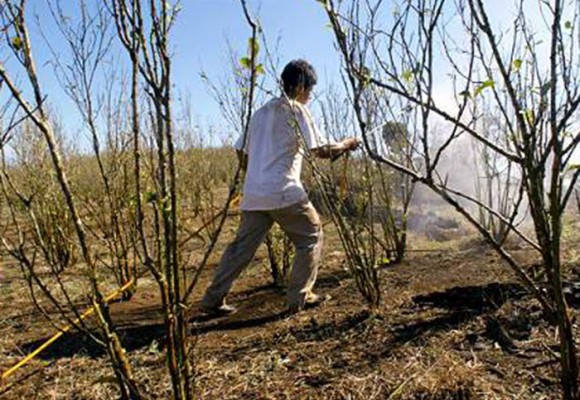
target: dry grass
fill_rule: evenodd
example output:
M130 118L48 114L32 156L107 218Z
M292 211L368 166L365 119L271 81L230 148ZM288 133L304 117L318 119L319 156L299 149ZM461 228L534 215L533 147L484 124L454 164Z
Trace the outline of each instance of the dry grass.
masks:
M554 331L540 317L538 307L532 299L518 291L515 279L494 253L467 237L450 241L447 252L440 243L433 245L434 252L410 253L405 263L382 270L383 304L375 310L368 310L344 269L344 257L331 224L326 226L325 254L317 290L331 298L320 307L286 319L276 317L284 308L284 293L268 286L270 279L265 248L261 248L254 263L234 286L230 301L240 307L240 312L228 319L200 320L194 305L191 329L196 343L192 359L195 369L196 396L201 399L451 399L558 399L557 368L551 350L556 343ZM0 399L113 399L118 395L106 356L73 334L50 349L0 386ZM154 283L147 279L141 282L136 296L128 303L113 304L112 311L142 387L153 398L168 398L172 390L166 372L157 291ZM6 368L17 361L52 331L30 304L25 285L13 264L2 264L1 269L0 368ZM502 347L501 339L490 326L495 319L512 336L515 348ZM222 249L235 230L237 217L231 217L218 247ZM429 240L419 236L413 238L415 246L429 249ZM194 296L197 301L211 274L208 270ZM517 253L520 259L534 262L534 257L524 248ZM201 254L193 252L188 265L195 265ZM218 261L221 249L212 257L212 266Z

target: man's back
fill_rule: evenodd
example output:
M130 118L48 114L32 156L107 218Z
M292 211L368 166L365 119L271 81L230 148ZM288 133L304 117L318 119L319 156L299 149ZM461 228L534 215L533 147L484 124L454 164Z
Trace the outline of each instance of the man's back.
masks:
M243 210L266 210L282 208L305 200L307 196L300 180L303 154L301 141L303 137L304 145L310 149L319 145L318 132L306 107L298 102L281 98L274 98L268 102L254 113L249 127L247 142L245 148L248 155L248 166L244 189L243 201L241 206ZM242 148L241 138L236 145L238 149Z

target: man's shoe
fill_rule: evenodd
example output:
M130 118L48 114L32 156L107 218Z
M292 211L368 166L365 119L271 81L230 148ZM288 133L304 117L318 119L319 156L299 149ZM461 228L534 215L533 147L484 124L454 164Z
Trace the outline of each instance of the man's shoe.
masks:
M201 308L200 306L202 312L207 315L214 316L223 316L230 315L236 312L237 310L238 309L225 303L221 305L216 307L210 307L202 305Z
M301 307L295 305L290 307L289 305L287 313L291 315L296 313L300 311L314 308L318 306L326 300L330 299L330 295L320 296L313 293L310 293L306 295L304 303Z
M308 309L316 307L328 300L332 298L328 295L320 296L313 293L311 293L306 296L305 301L303 308Z
M319 305L323 300L324 302L324 298L318 295L313 293L310 293L306 296L304 306L307 307L311 307Z

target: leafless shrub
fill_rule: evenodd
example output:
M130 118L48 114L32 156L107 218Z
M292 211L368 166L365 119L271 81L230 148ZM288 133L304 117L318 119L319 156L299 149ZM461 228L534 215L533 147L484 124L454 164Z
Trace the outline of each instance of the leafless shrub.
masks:
M18 105L22 114L26 116L39 132L50 160L50 167L55 177L60 196L64 199L64 205L75 231L75 244L78 248L85 266L83 272L91 289L93 306L98 317L101 339L94 337L106 346L123 399L142 398L139 389L133 378L133 373L125 352L114 329L102 291L97 271L97 264L93 250L87 238L87 228L79 211L78 200L73 193L64 167L61 149L58 144L53 122L50 120L40 83L36 71L25 15L26 0L2 2L0 18L4 28L4 46L10 48L14 63L20 67L31 89L31 94L28 99L21 88L15 84L4 65L0 65L0 77L8 89L10 95ZM19 224L15 206L13 202L10 208L12 222L16 225L18 232L16 242L3 241L11 255L15 257L26 272L28 281L38 286L45 297L60 311L62 316L68 318L67 312L46 284L39 277L34 268L36 255L35 251L29 252L25 243L25 227ZM35 222L35 215L30 205L31 200L22 194L11 181L5 163L2 184L4 194L9 198L11 192L16 195L28 214L32 229L38 232L38 226ZM57 279L58 285L72 311L79 318L78 310L74 307L61 280Z
M136 203L137 227L140 244L139 257L152 274L158 285L164 312L164 322L167 344L168 369L171 380L174 399L193 399L192 374L187 338L187 319L182 298L186 279L182 265L182 256L178 239L179 224L175 133L172 118L171 58L169 52L170 31L179 11L179 5L156 1L144 2L137 0L112 0L108 3L113 14L118 35L132 63L131 98L132 103L134 174L136 182ZM149 182L142 182L140 134L139 117L140 113L137 93L139 80L143 80L148 98L146 113L148 120L147 127L150 134L146 140L148 159L147 171L151 173ZM149 190L143 190L149 185Z
M518 3L509 30L501 32L489 17L487 7L482 0L419 2L402 2L397 5L393 20L385 24L380 18L383 2L367 0L337 7L334 0L322 0L344 62L355 113L368 150L372 157L428 186L464 216L487 240L542 305L548 318L559 328L562 393L565 399L578 398L578 366L571 321L562 290L561 234L563 213L580 173L570 161L580 140L574 118L580 104L580 79L575 34L579 10L577 3L558 0L530 4ZM465 133L493 152L517 166L527 197L536 237L534 242L514 225L516 206L508 219L484 203L450 186L447 177L439 174L438 165L445 151ZM415 152L421 160L421 168L410 168L374 151L368 136L369 127L362 98L368 91L388 93L407 102L409 111L416 114L420 144ZM542 258L547 278L546 289L542 289L493 235L465 205L465 201L482 207L508 225L510 234L517 234L536 250ZM488 98L501 117L510 147L505 146L506 141L494 141L482 133L476 122L474 107L482 97ZM451 76L453 107L442 106L442 98L436 95L436 80L445 73ZM449 131L437 148L433 149L433 124L446 123ZM531 23L534 11L544 16L545 23L542 27ZM452 30L448 18L457 14L457 30ZM536 41L537 34L546 35L547 41ZM444 62L437 55L445 54Z
M477 141L473 141L475 170L477 177L475 181L475 196L482 205L478 206L478 215L479 223L491 234L495 241L502 244L509 233L511 224L518 226L520 222L524 220L526 213L522 212L524 208L524 188L522 180L516 165L511 161L492 151L488 147ZM502 143L505 148L510 148L510 143L507 137L507 128L501 125L501 117L484 114L479 117L482 132L491 142ZM488 211L490 209L496 210L499 217Z
M79 176L71 175L71 184L78 196L82 196L82 210L89 223L91 236L106 249L110 257L98 259L112 271L121 287L133 280L133 288L123 293L124 299L132 297L137 280L136 264L134 260L134 226L130 201L131 191L126 190L132 186L130 174L130 136L125 133L126 120L123 116L123 83L113 68L106 65L114 65L109 51L114 37L111 28L111 22L104 3L97 3L94 8L83 0L79 4L79 19L71 19L64 11L60 0L48 2L49 9L59 31L67 46L68 54L59 54L51 45L51 40L44 38L53 55L52 62L56 76L65 92L77 107L89 136L93 157L84 160L77 158L76 163ZM106 77L105 84L97 87L97 76ZM98 170L98 180L88 178ZM81 166L89 167L84 171Z
M336 225L347 256L349 270L364 298L372 305L377 305L380 301L380 290L377 270L388 263L401 261L405 255L407 236L407 215L414 188L414 184L411 178L397 171L389 171L371 158L347 155L340 161L333 163L328 167L319 164L313 159L309 160L313 171L316 188L311 194L324 211L331 216ZM321 105L324 123L327 133L332 139L339 139L356 126L347 98L336 93L336 89L331 88ZM391 122L379 124L373 131L376 135L374 147L380 146L406 165L411 160L412 140L404 123ZM380 120L384 112L380 98L365 98L369 106L366 112L369 118Z

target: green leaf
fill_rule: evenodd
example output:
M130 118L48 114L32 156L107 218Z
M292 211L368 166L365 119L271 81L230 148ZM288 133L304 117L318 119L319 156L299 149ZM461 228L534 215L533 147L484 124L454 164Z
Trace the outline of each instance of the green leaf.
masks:
M265 74L265 69L263 65L261 64L259 64L257 65L255 70L256 74Z
M249 52L248 52L250 56L253 54L255 58L259 52L259 43L257 39L252 37L248 39L248 44Z
M151 203L157 200L157 193L153 191L149 191L144 194L145 202L147 203Z
M568 171L571 171L580 169L580 164L572 164L568 167Z
M402 76L403 80L407 83L411 83L410 82L413 76L413 72L409 69L405 69L407 70L403 71Z
M461 96L469 98L471 97L471 92L470 94L469 90L465 90L461 92L460 91L459 96Z
M515 72L518 72L521 68L523 61L521 59L517 59L513 61L513 67Z
M245 68L250 69L251 67L251 62L250 58L246 57L242 57L239 61L241 66Z
M369 86L371 79L370 71L367 67L363 66L362 65L359 75L359 79L361 83L363 88L365 88Z
M533 110L531 109L527 109L521 112L523 114L528 125L533 126L535 123L535 114Z
M162 205L163 203L162 212L164 216L169 216L172 210L172 207L169 195L168 195L162 199Z
M11 39L11 44L14 49L18 51L22 49L23 44L22 39L18 36L16 36Z
M541 86L540 93L541 96L545 96L550 90L552 86L552 84L551 82L547 82Z
M567 29L572 29L572 22L569 20L567 20L566 22L565 20L564 27Z
M488 80L483 82L476 88L476 89L474 93L474 97L479 95L487 88L493 88L494 86L494 81L492 80Z

